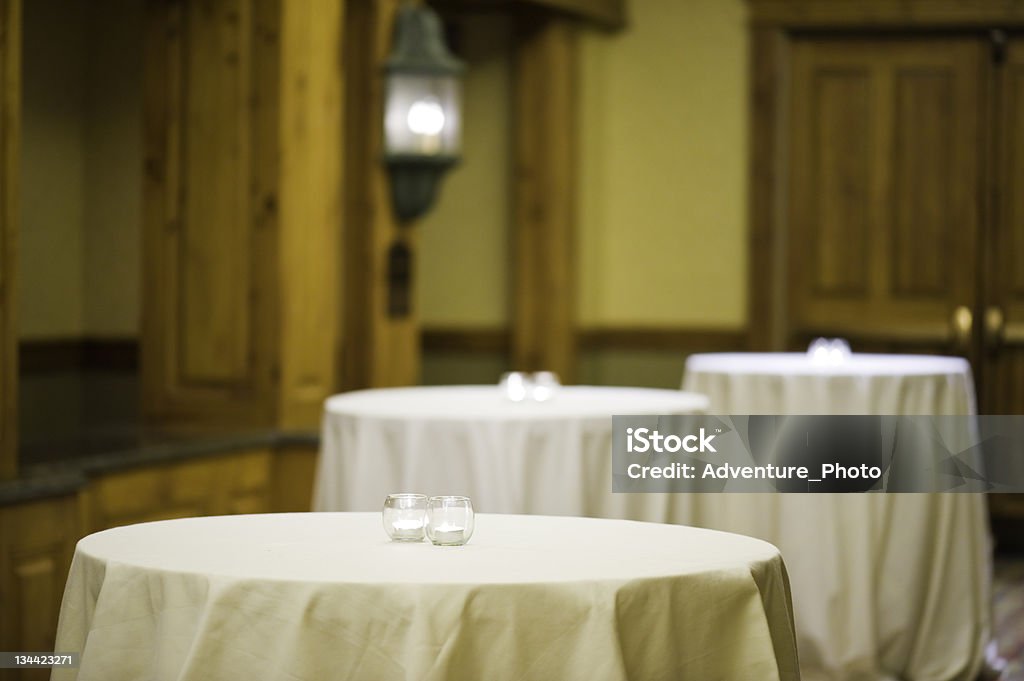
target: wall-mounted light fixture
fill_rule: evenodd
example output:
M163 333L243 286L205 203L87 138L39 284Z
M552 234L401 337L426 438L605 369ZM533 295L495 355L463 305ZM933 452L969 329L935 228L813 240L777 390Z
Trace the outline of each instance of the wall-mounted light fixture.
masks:
M445 44L441 24L435 12L424 6L404 4L396 16L392 51L385 65L386 89L384 132L385 159L390 175L393 207L399 220L405 222L419 217L429 209L436 195L440 177L459 160L461 124L461 76L464 64L452 55Z

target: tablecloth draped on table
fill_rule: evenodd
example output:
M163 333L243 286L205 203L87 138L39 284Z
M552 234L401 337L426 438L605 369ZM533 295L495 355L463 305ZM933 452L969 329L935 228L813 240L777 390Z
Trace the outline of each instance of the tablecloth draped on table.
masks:
M489 512L661 519L672 500L661 495L612 495L611 490L612 415L619 414L691 414L705 411L707 398L674 390L564 386L550 402L511 402L494 386L457 386L359 391L332 397L326 403L313 506L318 511L378 511L386 494L398 492L470 495L479 511Z
M984 495L969 494L701 494L684 496L674 510L674 521L759 537L780 547L791 574L802 669L805 681L974 679L983 666L991 635L991 550ZM839 365L814 364L805 355L692 355L687 362L684 389L708 395L711 413L732 415L767 414L969 415L975 413L974 388L968 363L958 358L858 355Z
M183 519L123 527L85 537L77 547L62 606L56 650L82 652L81 669L55 669L52 679L196 681L280 679L319 681L323 679L543 681L666 679L795 681L799 678L788 582L780 555L773 546L747 537L678 526L573 518L480 515L470 544L461 548L387 542L379 514L322 514L316 513Z

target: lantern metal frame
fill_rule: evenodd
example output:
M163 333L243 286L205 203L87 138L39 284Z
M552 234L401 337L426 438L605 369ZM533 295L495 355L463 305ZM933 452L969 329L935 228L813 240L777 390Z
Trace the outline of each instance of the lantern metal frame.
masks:
M406 3L399 9L395 20L392 50L383 68L385 78L389 80L397 76L458 79L464 71L465 65L450 53L445 43L440 19L434 11L424 6ZM390 175L392 204L397 218L403 223L419 218L428 211L436 199L441 179L460 159L459 155L443 150L439 153L385 152L384 160ZM385 121L389 112L385 101ZM388 140L384 139L384 147L388 149Z

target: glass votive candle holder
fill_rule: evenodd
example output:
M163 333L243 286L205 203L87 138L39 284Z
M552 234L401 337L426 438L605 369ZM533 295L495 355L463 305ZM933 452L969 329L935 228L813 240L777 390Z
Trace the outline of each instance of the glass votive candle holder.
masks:
M434 545L443 546L461 546L468 542L473 533L474 527L474 512L471 500L467 497L461 496L433 496L427 502L427 512L426 535Z
M516 402L520 402L526 399L530 390L529 377L520 372L509 372L502 375L499 385L500 390L505 397L511 401Z
M829 340L820 337L813 340L808 347L807 354L810 359L816 363L823 363L827 362L830 355L831 344Z
M851 357L851 349L849 343L845 339L839 338L833 338L830 343L830 354L833 362L838 363L848 361Z
M531 398L535 401L540 402L544 402L554 398L558 390L561 386L560 379L556 373L548 371L542 371L533 373L531 384Z
M423 540L428 499L425 494L389 494L384 503L382 518L385 531L393 541L404 542L418 542Z

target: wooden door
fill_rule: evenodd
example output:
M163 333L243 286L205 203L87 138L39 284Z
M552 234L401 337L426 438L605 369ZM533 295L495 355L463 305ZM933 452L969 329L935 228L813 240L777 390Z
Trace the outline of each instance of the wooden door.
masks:
M988 51L978 37L881 37L807 36L794 41L791 69L789 232L786 254L788 269L788 343L796 346L817 335L850 337L855 350L888 349L969 354L972 332L971 317L977 294L980 180L980 115Z
M991 146L993 150L994 174L991 228L986 241L985 293L982 309L982 325L985 350L980 372L982 410L986 413L1024 414L1024 36L1019 36L1008 43L1005 61L996 65Z

